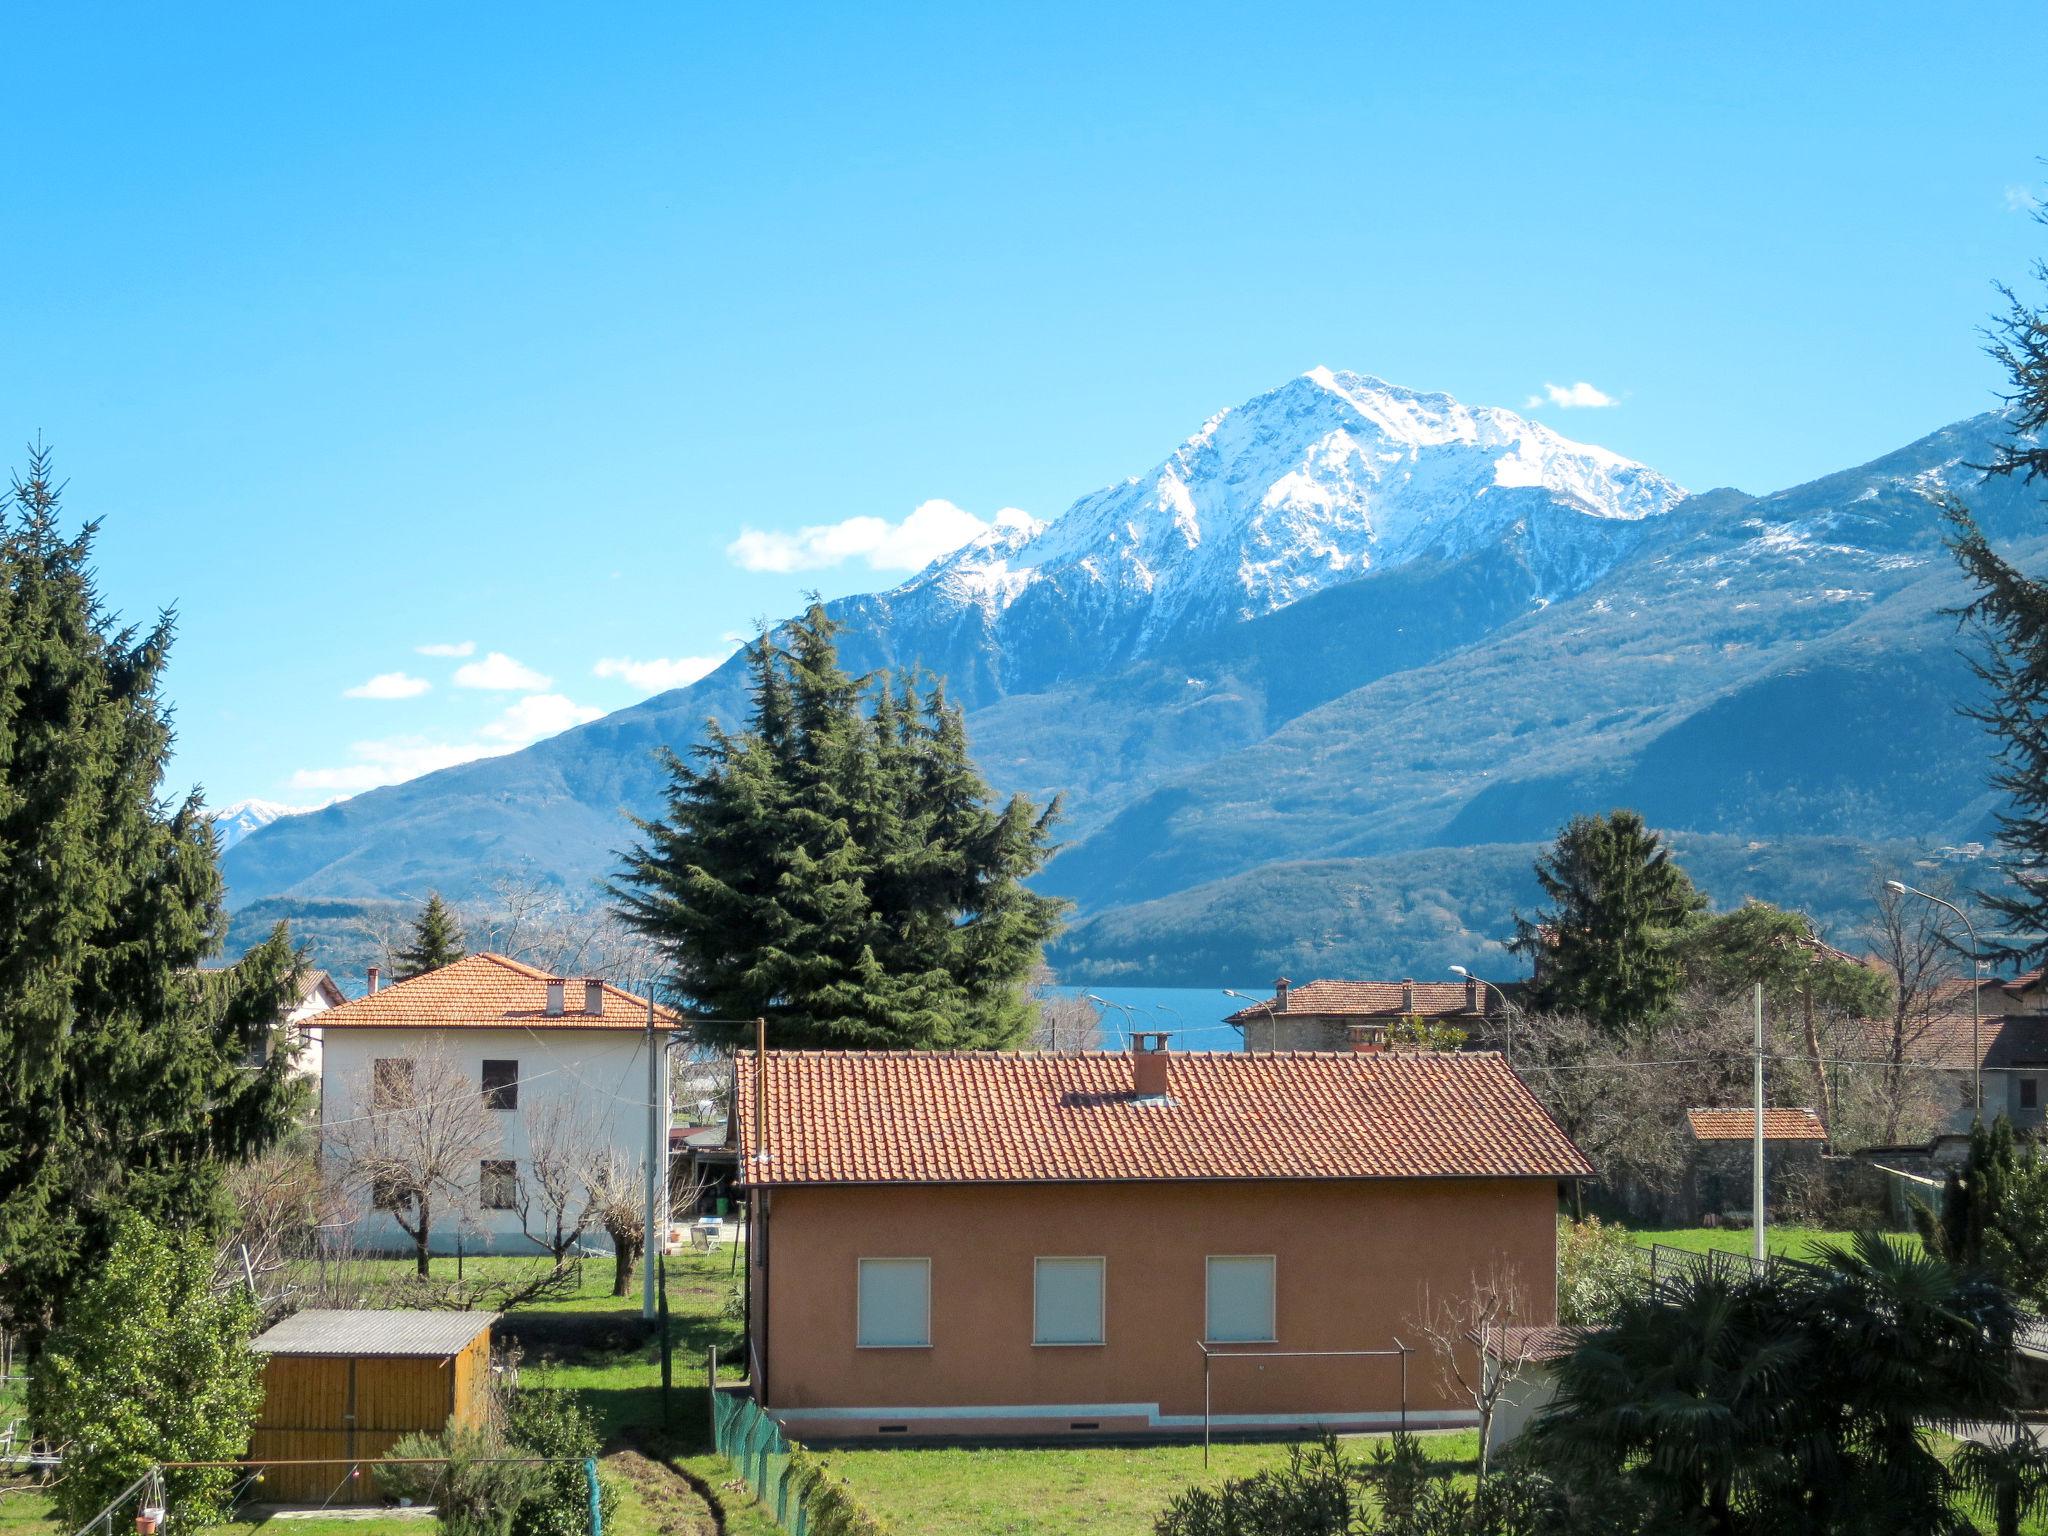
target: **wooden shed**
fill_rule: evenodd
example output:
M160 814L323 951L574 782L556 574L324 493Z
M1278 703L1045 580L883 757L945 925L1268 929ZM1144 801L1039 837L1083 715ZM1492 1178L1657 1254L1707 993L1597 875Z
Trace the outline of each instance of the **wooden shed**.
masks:
M283 1320L255 1340L251 1348L264 1357L265 1400L248 1452L251 1460L284 1462L334 1459L335 1465L275 1466L264 1473L263 1497L276 1502L375 1503L382 1497L367 1466L356 1476L344 1462L382 1457L400 1438L415 1431L439 1433L451 1418L464 1425L481 1423L487 1413L490 1387L490 1332L496 1313L399 1310L306 1310Z

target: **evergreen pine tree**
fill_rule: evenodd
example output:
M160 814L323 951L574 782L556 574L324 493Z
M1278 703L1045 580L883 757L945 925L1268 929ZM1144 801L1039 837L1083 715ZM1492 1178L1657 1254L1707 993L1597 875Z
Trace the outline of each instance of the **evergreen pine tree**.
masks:
M59 492L46 451L38 447L0 512L0 1324L36 1335L51 1322L80 1272L104 1253L114 1221L124 1208L171 1227L202 1226L223 1213L222 1164L258 1151L290 1123L300 1095L272 1033L291 1001L299 963L283 927L231 969L204 971L226 929L212 831L196 793L172 808L158 798L172 734L159 688L173 629L169 614L145 632L116 628L100 605L89 568L95 524L68 540L59 531Z
M1998 740L1992 783L2009 798L1995 818L2009 887L1984 895L1983 904L2001 921L2009 936L1985 945L1987 956L2030 964L2048 955L2048 794L2048 588L1995 552L1964 502L1951 495L1941 505L1950 524L1952 549L1979 592L1964 612L1984 642L1984 653L1969 660L1988 696L1964 711L1985 724ZM2032 306L2001 285L2008 310L1992 324L1987 350L2008 372L2009 437L1980 468L1988 475L2017 476L2024 484L2048 477L2048 308ZM2034 263L2033 277L2048 286L2048 259ZM2037 210L2036 218L2048 225L2048 210Z
M666 815L644 823L611 892L624 920L659 944L671 967L670 990L708 1021L766 1017L776 1045L854 1048L982 1048L1015 1044L1029 1032L1032 1015L1022 989L1045 941L1056 931L1061 904L1021 885L1046 858L1056 805L1042 812L1018 797L997 809L969 754L962 714L938 688L907 679L850 677L838 663L835 623L815 604L779 636L763 635L750 650L752 718L737 736L712 723L692 762L670 756ZM744 1026L706 1023L712 1037L744 1038Z
M1552 907L1532 920L1516 913L1513 950L1532 958L1536 976L1530 987L1531 1007L1582 1013L1618 1040L1649 1032L1684 983L1684 968L1674 942L1679 930L1707 903L1638 813L1619 808L1606 816L1576 816L1535 866L1536 877Z
M405 980L453 963L466 956L465 938L452 912L436 891L430 893L427 901L413 922L411 942L397 951L394 979Z

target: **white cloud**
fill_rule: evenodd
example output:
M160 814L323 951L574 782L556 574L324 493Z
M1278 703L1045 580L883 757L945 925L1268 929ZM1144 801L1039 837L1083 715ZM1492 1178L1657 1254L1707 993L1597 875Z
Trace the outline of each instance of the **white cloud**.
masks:
M1531 408L1549 405L1563 409L1578 408L1605 408L1619 404L1618 399L1607 394L1585 380L1563 386L1546 381L1542 393L1530 395L1525 406Z
M425 679L411 676L402 671L395 671L375 675L363 683L344 690L344 697L360 699L389 700L412 698L429 691L432 685Z
M415 647L416 654L433 657L458 658L468 657L474 654L476 647L472 640L452 643L430 643Z
M495 720L483 727L481 734L488 740L521 746L602 716L602 709L577 704L562 694L548 693L527 696L517 701Z
M599 717L603 712L558 694L536 694L519 699L479 729L471 740L450 742L416 735L357 741L349 746L351 761L339 766L298 769L289 780L294 789L326 792L339 798L479 759L506 754L538 740Z
M2033 189L2022 185L2014 184L2004 188L2004 205L2007 211L2016 212L2033 212L2042 206L2042 200Z
M899 523L872 516L855 516L836 523L808 526L793 533L746 528L727 548L728 558L747 571L786 573L827 568L860 558L873 570L916 571L989 530L990 524L946 500L934 499L922 503Z
M599 659L593 670L597 677L621 679L638 689L651 693L685 686L712 672L725 658L720 656L636 659L628 657Z
M479 661L469 662L456 670L453 680L457 686L474 689L510 692L537 692L551 688L552 680L501 652L492 651Z

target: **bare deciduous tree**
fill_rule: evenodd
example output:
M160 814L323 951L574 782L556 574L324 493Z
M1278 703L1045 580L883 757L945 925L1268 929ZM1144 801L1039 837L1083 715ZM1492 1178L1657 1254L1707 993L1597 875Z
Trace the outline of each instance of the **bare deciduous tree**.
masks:
M1029 986L1029 999L1038 1012L1030 1044L1033 1050L1072 1053L1101 1049L1101 1009L1084 998L1064 993L1057 989L1055 975L1049 967L1041 965L1034 969Z
M549 1253L557 1267L562 1266L581 1241L596 1215L584 1179L602 1139L580 1104L570 1095L527 1096L520 1110L529 1154L518 1181L518 1211L524 1235Z
M1874 955L1893 980L1892 1013L1876 1046L1882 1062L1882 1144L1893 1146L1925 1096L1928 1085L1914 1069L1932 1043L1937 1021L1960 989L1967 1007L1967 989L1957 988L1967 966L1955 935L1953 915L1935 903L1888 889L1881 877L1876 883L1873 914L1864 932ZM1951 883L1933 882L1930 893L1949 899L1953 895Z
M586 1165L583 1175L593 1218L606 1233L613 1246L615 1266L613 1296L627 1296L634 1267L646 1242L645 1211L645 1161L631 1158L611 1147L598 1150Z
M650 941L621 922L610 908L600 905L578 906L561 886L529 870L504 871L487 881L488 896L467 905L462 915L463 925L481 946L557 975L596 975L628 984L659 973L662 965Z
M349 1115L322 1128L326 1147L335 1167L359 1190L367 1191L371 1206L387 1212L413 1241L418 1275L430 1274L431 1237L437 1220L464 1221L475 1209L482 1161L499 1148L499 1128L477 1081L442 1053L428 1052L415 1057L380 1062L350 1080Z
M1475 1274L1466 1290L1454 1295L1439 1295L1424 1287L1418 1311L1409 1319L1409 1327L1425 1341L1443 1393L1470 1401L1479 1417L1478 1479L1483 1482L1487 1475L1492 1421L1505 1393L1538 1355L1528 1289L1513 1268L1497 1263L1484 1274Z

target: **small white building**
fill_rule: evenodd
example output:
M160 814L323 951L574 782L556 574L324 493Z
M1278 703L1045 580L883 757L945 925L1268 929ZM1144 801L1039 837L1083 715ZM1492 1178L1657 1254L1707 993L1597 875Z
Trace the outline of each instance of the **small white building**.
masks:
M650 1127L648 1050L663 1051L678 1020L673 1013L597 978L559 978L501 955L481 953L419 976L377 989L323 1013L321 1125L325 1154L345 1168L374 1116L421 1115L404 1088L430 1081L477 1093L488 1112L482 1138L460 1171L459 1186L436 1197L430 1245L434 1251L540 1252L526 1226L539 1219L535 1156L578 1162L609 1152L631 1169L644 1169L648 1146L668 1146L665 1061ZM372 1189L352 1190L364 1211L355 1240L370 1251L410 1252L414 1243ZM603 1229L594 1225L582 1240L593 1248L607 1247Z
M345 1003L347 998L326 970L313 970L307 974L299 1000L287 1014L285 1020L287 1044L292 1053L294 1073L318 1082L321 1078L324 1043L320 1026L316 1021L322 1014Z

